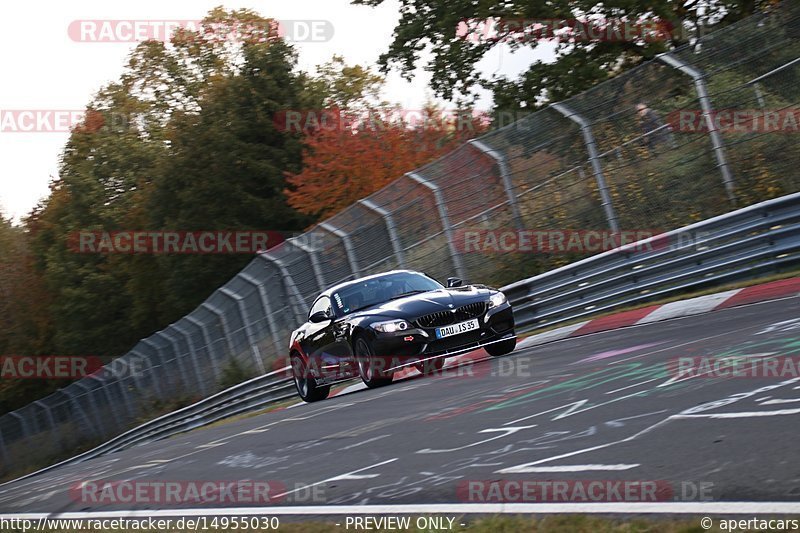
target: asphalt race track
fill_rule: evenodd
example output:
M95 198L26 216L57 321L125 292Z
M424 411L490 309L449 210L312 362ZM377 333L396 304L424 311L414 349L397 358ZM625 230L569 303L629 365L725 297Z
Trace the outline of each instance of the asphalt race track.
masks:
M800 501L800 376L679 377L674 363L678 357L729 358L740 356L770 358L800 355L800 298L795 297L696 316L591 335L518 350L506 358L484 360L437 376L406 379L381 389L346 393L316 404L303 404L203 429L0 486L0 513L88 511L193 507L188 503L92 502L79 495L83 483L118 480L157 481L267 480L278 505L405 504L448 502L480 502L487 492L465 490L471 480L492 480L505 484L522 481L653 480L672 489L658 497L672 501Z

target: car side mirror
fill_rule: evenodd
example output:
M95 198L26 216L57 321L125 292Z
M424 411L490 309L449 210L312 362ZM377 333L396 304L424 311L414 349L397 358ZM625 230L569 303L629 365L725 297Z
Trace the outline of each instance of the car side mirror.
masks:
M326 321L330 319L330 317L327 311L317 311L309 316L309 321L313 323L320 323Z
M447 280L447 288L459 287L463 285L463 280L459 278L453 277L448 277Z

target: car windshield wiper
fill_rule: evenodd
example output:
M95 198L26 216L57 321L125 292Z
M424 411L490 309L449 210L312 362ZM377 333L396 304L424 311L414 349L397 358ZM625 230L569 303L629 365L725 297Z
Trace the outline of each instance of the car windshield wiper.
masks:
M415 294L426 292L430 291L426 289L420 289L418 290L414 290L406 292L396 295L392 297L387 300L388 301L401 298Z

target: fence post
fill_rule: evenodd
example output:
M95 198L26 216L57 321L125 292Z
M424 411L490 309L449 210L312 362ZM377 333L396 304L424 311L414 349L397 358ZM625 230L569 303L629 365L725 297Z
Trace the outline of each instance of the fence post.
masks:
M70 391L72 384L62 389L60 389L68 398L72 408L71 410L76 413L78 416L83 418L86 428L90 431L94 431L92 424L89 418L79 404L72 395L72 391Z
M258 257L267 262L275 263L281 273L285 285L287 289L287 295L290 294L289 299L295 298L296 303L293 307L296 318L302 323L306 321L306 313L301 308L305 303L286 266L282 261L274 256L269 252L260 252Z
M266 374L266 369L258 347L256 339L252 329L252 323L246 309L242 296L225 287L219 289L223 295L227 296L233 300L237 306L252 352L256 367L262 374Z
M50 426L50 431L53 436L53 440L59 441L62 440L62 436L58 434L56 430L55 421L49 406L45 404L40 400L36 400L32 403L44 410L48 425Z
M194 373L199 387L204 395L208 393L208 387L200 371L200 364L194 341L190 333L176 323L171 325L178 333L184 337L189 348L189 354L191 358L194 370Z
M258 292L271 334L272 334L277 356L280 357L284 349L280 342L280 332L273 317L268 295L266 289L262 283L248 273L242 272L239 275L243 280L255 287Z
M217 307L207 302L200 305L218 316L223 330L223 334L230 353L231 358L235 358L235 345L234 347L229 325L223 311Z
M94 390L80 380L73 383L75 385L83 389L86 397L86 400L90 406L96 426L98 429L97 435L102 436L107 435L108 433L105 428L105 426L97 410L97 407L90 395Z
M99 384L99 388L94 390L102 389L104 395L107 403L111 411L113 416L111 417L114 421L114 423L117 428L121 428L120 423L120 418L119 413L108 389L106 380L95 375L90 375L89 378L95 380Z
M455 271L458 278L466 279L466 272L463 266L462 259L456 248L451 224L450 224L448 212L441 189L437 185L426 179L416 172L409 172L404 175L432 191L439 214L445 236Z
M212 350L215 350L206 326L203 322L188 314L185 318L189 322L197 326L200 330L203 336L204 341L206 344L207 349L215 383L221 376L218 362L213 355Z
M614 210L610 193L601 166L596 146L596 142L589 124L587 120L562 103L553 103L549 105L567 118L578 124L582 133L592 167L601 197L603 207L607 221L612 232L617 233L620 231L618 220Z
M7 413L18 420L21 428L22 428L23 437L30 445L30 439L31 435L29 427L27 422L23 416L13 411L9 413Z
M325 283L319 263L316 253L316 250L310 246L302 243L295 239L287 239L285 242L301 250L307 254L319 289L321 291L325 290Z
M156 393L160 398L164 398L163 392L160 386L157 378L158 374L155 370L155 367L151 358L147 357L140 353L134 348L129 352L136 355L142 360L147 361L149 369L151 375L150 380Z
M373 202L367 199L363 199L358 202L369 210L376 212L384 220L398 265L401 268L405 268L405 260L401 243L397 231L392 214L387 210L379 206Z
M151 340L152 336L141 340L142 342L155 350L158 355L162 368L163 372L166 368L166 358L164 354L163 348L153 341ZM186 383L187 379L182 366L179 362L178 367L183 383ZM176 384L171 380L168 372L164 372L164 374L172 384L170 387L170 392L174 393L176 388Z
M135 418L135 412L127 390L126 386L121 378L115 376L115 380L119 387L121 396L131 419Z
M334 226L329 222L322 222L317 226L340 238L343 244L352 273L356 277L360 277L360 269L355 255L353 246L349 234Z
M710 98L707 91L704 74L687 63L669 53L662 53L655 57L672 67L690 76L693 80L700 105L704 115L713 147L717 165L720 170L727 195L732 205L736 204L734 192L734 181L728 163L723 141L719 131L714 123Z
M514 193L513 181L511 175L505 156L498 151L494 149L477 139L473 139L468 142L487 155L496 161L500 173L511 210L515 225L519 230L523 229L523 225L522 218L520 213L516 195Z

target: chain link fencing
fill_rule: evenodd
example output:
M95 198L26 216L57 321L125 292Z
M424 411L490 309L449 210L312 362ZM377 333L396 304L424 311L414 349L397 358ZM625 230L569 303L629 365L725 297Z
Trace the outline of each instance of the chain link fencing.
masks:
M441 279L450 276L501 286L574 261L601 250L575 250L564 253L521 253L517 250L470 248L464 245L466 231L500 231L640 230L667 231L740 207L800 190L800 131L798 105L800 81L800 9L784 1L783 6L706 35L698 42L648 61L577 96L542 109L459 147L453 152L406 175L299 236L255 257L244 269L186 317L144 340L94 375L75 382L45 398L0 417L0 468L5 476L50 463L108 439L167 410L201 399L248 377L263 374L285 365L289 333L306 319L307 308L320 291L336 283L395 268L411 268ZM746 123L739 129L718 123L719 112L733 110L778 114L780 129ZM651 111L649 122L642 120L641 104Z

